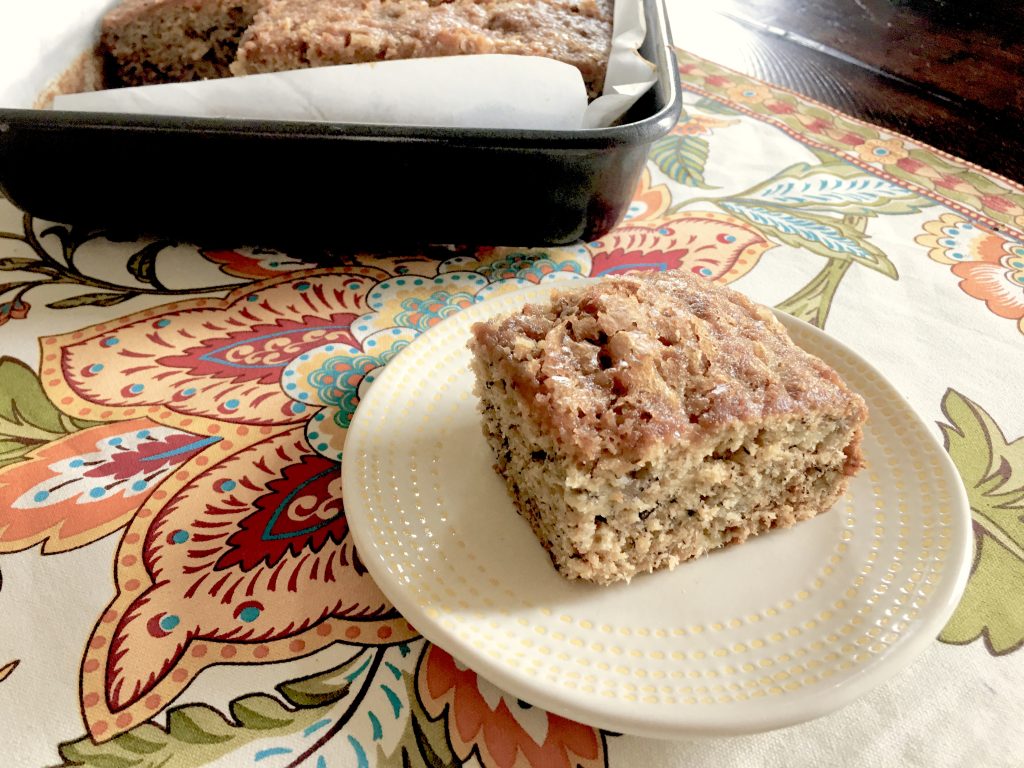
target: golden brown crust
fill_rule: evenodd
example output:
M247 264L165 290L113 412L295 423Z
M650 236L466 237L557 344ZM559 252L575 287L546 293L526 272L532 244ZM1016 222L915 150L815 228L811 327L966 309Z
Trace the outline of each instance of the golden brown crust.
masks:
M548 56L579 68L592 98L600 94L611 41L613 0L450 0L263 0L261 9L242 39L237 61L231 70L238 75L314 66L466 54L493 53Z
M782 415L830 416L863 423L867 410L861 397L851 392L828 365L796 346L770 311L738 293L679 271L651 275L614 277L583 288L555 292L550 308L530 305L514 316L474 325L472 345L476 354L496 365L518 394L524 414L543 431L553 433L566 454L584 464L605 456L618 456L629 461L641 460L656 445L701 442L732 422L754 423ZM861 464L859 440L848 449L847 472L852 474Z
M104 87L104 65L102 53L97 45L95 48L80 54L64 72L48 84L38 96L33 104L34 109L50 109L56 96L67 94L88 92L99 90Z
M100 44L109 57L113 85L137 85L290 70L307 67L427 57L488 53L545 56L577 67L592 99L601 94L610 49L614 0L124 0L104 16Z

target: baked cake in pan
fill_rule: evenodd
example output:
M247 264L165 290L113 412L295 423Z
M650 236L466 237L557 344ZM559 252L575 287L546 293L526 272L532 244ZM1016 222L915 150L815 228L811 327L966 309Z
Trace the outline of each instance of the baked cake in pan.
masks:
M787 527L831 508L863 462L860 446L867 409L862 398L849 390L832 368L794 344L772 312L738 293L681 271L608 278L582 288L555 291L548 305L528 305L518 314L475 324L470 342L484 431L515 504L564 576L605 585L667 567L775 527Z
M110 85L130 86L299 69L305 67L466 54L509 54L546 56L579 68L591 99L601 94L611 43L614 0L124 0L102 20L101 47L107 57Z

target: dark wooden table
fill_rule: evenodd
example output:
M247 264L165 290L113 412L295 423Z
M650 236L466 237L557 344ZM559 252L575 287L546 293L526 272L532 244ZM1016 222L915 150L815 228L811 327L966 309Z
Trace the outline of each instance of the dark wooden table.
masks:
M674 24L673 35L677 46L734 69L812 97L858 117L898 131L1021 182L1024 178L1024 2L1018 0L717 0L675 0L689 2L688 24Z

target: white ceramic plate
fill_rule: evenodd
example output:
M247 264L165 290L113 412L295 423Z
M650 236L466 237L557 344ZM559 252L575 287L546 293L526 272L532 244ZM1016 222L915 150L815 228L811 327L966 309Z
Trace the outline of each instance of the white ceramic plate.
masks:
M971 549L969 507L956 471L939 444L897 391L855 353L807 324L780 315L796 342L829 363L867 400L871 413L863 443L869 466L854 479L848 494L827 514L662 572L606 588L563 580L510 501L481 432L466 344L472 323L545 298L550 286L497 297L466 309L420 337L391 362L361 402L346 440L342 470L346 511L361 557L383 591L419 631L494 683L527 702L595 726L643 736L674 737L757 732L806 721L845 705L905 667L942 629L967 581Z

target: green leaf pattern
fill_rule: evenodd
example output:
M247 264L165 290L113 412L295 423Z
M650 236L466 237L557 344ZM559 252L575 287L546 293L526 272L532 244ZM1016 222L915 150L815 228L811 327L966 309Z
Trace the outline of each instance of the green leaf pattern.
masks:
M839 264L825 267L822 274L779 306L788 311L791 304L802 318L823 328L839 285L847 270L840 263L859 264L893 279L899 278L897 269L887 254L872 241L867 230L867 221L881 215L903 215L916 213L938 203L908 188L868 171L828 152L817 150L818 164L800 163L784 168L768 179L740 193L721 197L691 197L672 207L672 212L699 203L714 205L752 224L771 240L824 257Z
M806 163L797 164L783 171L774 178L746 193L746 197L779 206L791 207L797 210L870 217L882 214L897 215L914 213L938 204L905 187L866 172L853 164L839 162L833 161L816 167Z
M127 271L140 282L147 283L159 289L166 289L157 276L157 263L160 252L169 244L160 240L146 245L130 256L126 266Z
M723 208L757 225L788 245L809 250L826 258L849 259L880 272L892 278L897 278L896 269L884 252L872 244L859 231L842 221L808 213L797 213L741 199L721 202Z
M94 424L93 422L72 418L59 411L48 399L36 374L21 361L8 357L0 357L0 468L22 459L33 449Z
M982 637L989 652L999 655L1012 652L1024 646L1024 602L1020 597L1024 592L1024 436L1009 442L992 417L976 403L954 390L948 390L941 405L948 423L939 423L947 449L963 480L971 506L975 535L975 557L971 577L962 599L939 639L947 643L968 644Z
M708 159L709 147L708 140L700 136L670 134L654 142L649 156L656 166L671 179L686 186L706 189L710 188L704 181L704 169Z
M411 703L415 698L415 664L426 641L380 648L364 648L344 663L324 672L284 683L277 687L279 697L265 694L247 694L230 702L228 716L204 704L189 704L169 710L166 728L148 722L99 745L87 737L60 746L63 765L103 768L197 768L229 754L241 762L272 768L297 765L322 766L426 766L418 746L409 740ZM433 731L422 735L429 740L427 753L443 753L445 748ZM430 728L426 717L418 726Z
M398 740L390 754L385 755L379 744L377 749L378 767L383 768L460 768L463 764L454 754L450 746L444 718L431 719L420 703L416 688L416 678L414 673L404 675L406 695L410 707L409 716L405 720L405 727L400 734ZM422 653L418 651L415 655L422 659ZM421 646L425 652L426 644L422 642Z
M93 306L104 307L115 306L138 296L138 292L126 291L121 293L99 292L81 294L64 299L54 301L47 304L50 309L66 309L83 306Z

